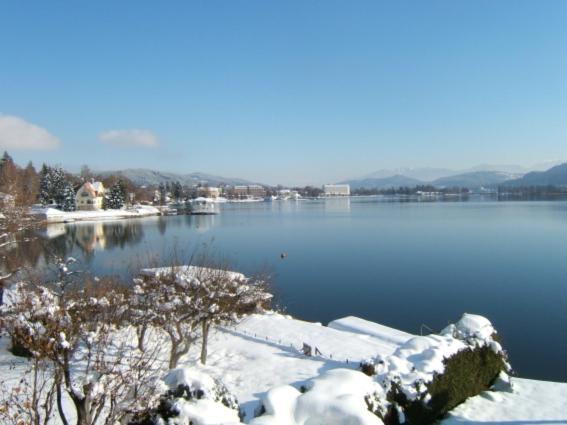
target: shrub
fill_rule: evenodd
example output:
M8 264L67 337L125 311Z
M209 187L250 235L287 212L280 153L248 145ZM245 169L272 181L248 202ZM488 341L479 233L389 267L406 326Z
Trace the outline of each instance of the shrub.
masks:
M209 378L207 387L200 386L198 382L193 382L186 380L171 388L166 393L161 396L157 407L149 408L145 411L134 416L128 423L128 425L156 425L166 423L172 418L176 418L180 416L180 412L178 408L179 402L185 401L189 402L204 399L210 399L223 405L230 409L235 410L241 418L242 416L238 402L235 396L219 381Z
M485 390L489 389L500 373L506 368L505 360L501 354L496 352L487 346L475 348L470 348L460 351L444 361L445 369L443 373L436 373L432 381L423 385L428 389L421 398L414 400L409 400L399 385L393 384L388 397L391 401L399 405L404 410L405 422L411 425L424 425L433 423L468 398L476 395Z

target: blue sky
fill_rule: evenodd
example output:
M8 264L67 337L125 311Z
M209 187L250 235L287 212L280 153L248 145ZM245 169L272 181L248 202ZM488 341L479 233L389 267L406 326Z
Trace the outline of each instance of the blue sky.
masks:
M547 160L567 159L567 2L563 1L296 1L209 1L172 2L116 1L76 2L2 2L0 17L0 148L7 148L19 163L49 161L75 170L85 163L98 170L143 167L179 172L199 171L283 184L316 183L363 175L381 168L425 166L463 168L481 163L511 163L525 165Z

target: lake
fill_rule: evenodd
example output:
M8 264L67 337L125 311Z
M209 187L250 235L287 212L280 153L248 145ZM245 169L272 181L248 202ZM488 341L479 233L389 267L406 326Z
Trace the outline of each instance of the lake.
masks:
M567 382L567 369L564 365L567 346L567 202L505 202L477 200L462 202L402 202L398 199L378 198L341 199L225 204L219 216L182 216L156 217L124 221L51 225L41 233L42 246L25 250L31 265L39 265L46 254L71 255L79 259L82 267L99 274L119 274L127 277L136 266L150 261L165 262L172 253L186 259L199 244L212 244L216 251L234 260L235 267L246 274L268 266L275 274L274 288L279 303L288 313L300 318L324 323L343 316L354 315L417 334L431 329L438 331L449 322L458 320L463 311L487 316L498 329L513 366L519 376Z

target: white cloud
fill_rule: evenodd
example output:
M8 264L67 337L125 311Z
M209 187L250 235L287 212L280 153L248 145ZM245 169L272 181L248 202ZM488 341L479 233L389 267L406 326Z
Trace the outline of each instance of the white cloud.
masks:
M21 118L14 116L0 114L0 148L10 150L50 150L59 147L60 143L59 139L54 136L44 129L34 124L28 122Z
M158 146L159 142L157 136L150 131L138 129L128 129L126 130L110 130L102 132L99 136L99 140L104 143L118 147L129 148L137 147L150 148Z

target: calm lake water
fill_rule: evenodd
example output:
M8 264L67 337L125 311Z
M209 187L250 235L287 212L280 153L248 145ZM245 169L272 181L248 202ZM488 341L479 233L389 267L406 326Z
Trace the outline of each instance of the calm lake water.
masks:
M97 274L128 274L133 266L159 255L164 263L175 247L180 257L187 256L200 244L213 242L215 249L235 261L238 270L248 273L268 265L275 274L275 287L279 304L295 317L324 323L343 316L353 315L418 334L424 325L437 331L466 312L486 315L500 332L504 346L509 351L512 364L519 376L567 382L566 356L567 352L567 202L507 202L485 201L451 202L391 202L378 198L320 200L224 205L219 216L189 216L155 217L126 221L51 225L43 234L44 247L29 249L30 261L37 264L46 252L74 256ZM288 253L285 259L279 258L282 252Z

